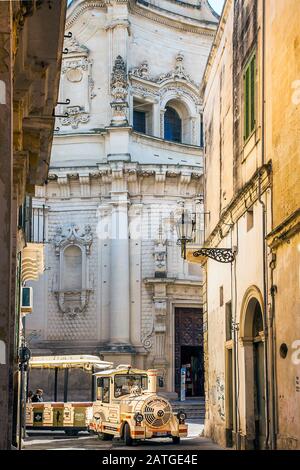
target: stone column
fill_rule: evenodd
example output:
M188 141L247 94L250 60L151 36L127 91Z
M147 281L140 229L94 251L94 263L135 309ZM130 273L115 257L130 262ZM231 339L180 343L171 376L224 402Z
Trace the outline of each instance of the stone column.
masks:
M0 254L0 281L1 285L0 308L0 381L1 385L0 402L0 449L9 449L11 445L11 433L13 386L13 332L11 328L11 318L12 304L11 291L12 259L11 220L13 185L13 175L12 138L13 134L12 121L12 73L13 69L12 54L12 14L11 10L12 2L0 2L0 130Z
M129 250L128 227L128 202L126 193L112 198L111 233L111 268L110 291L110 342L113 344L129 344L130 340L130 319L129 296L130 289L129 272Z

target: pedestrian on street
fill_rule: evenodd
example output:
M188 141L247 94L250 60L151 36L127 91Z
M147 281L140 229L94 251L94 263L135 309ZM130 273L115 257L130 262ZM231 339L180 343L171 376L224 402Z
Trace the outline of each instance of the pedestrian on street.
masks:
M32 402L43 402L43 396L42 398L43 392L43 390L41 389L37 389L35 393L32 398Z

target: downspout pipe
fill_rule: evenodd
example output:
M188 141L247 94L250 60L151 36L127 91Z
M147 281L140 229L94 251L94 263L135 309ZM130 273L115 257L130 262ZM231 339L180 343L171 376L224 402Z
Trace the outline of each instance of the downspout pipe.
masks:
M277 417L276 384L276 367L275 363L276 353L276 334L274 325L276 304L276 298L277 288L274 284L274 271L276 268L276 256L274 253L272 256L272 260L270 264L270 288L271 304L269 310L269 327L270 349L270 376L271 410L271 449L276 451L277 445L276 439L277 425Z
M270 427L271 429L271 449L276 449L275 424L275 402L274 395L275 391L274 386L274 370L273 351L274 347L273 334L273 321L275 310L273 311L275 299L271 295L272 299L272 305L268 315L268 266L266 238L267 234L267 217L266 204L262 201L261 184L261 175L259 175L259 195L258 199L263 209L262 221L263 229L263 275L264 291L263 295L264 299L263 313L264 319L264 329L266 341L264 349L265 365L265 374L266 416L266 434L265 447L270 448ZM266 98L265 89L266 81L265 77L266 61L266 0L262 0L262 114L261 118L262 128L262 166L265 165L266 159L265 127L266 111ZM268 350L269 352L270 361L268 364ZM271 291L274 283L271 280ZM270 416L270 407L272 411ZM271 396L271 404L270 401L270 394Z
M269 384L268 361L268 344L269 340L268 335L268 330L267 307L268 302L267 291L267 263L266 236L266 205L262 199L261 186L261 179L262 175L259 173L259 191L258 200L262 207L262 234L263 256L263 314L264 334L265 338L264 349L264 359L265 391L265 404L266 426L266 430L265 449L269 449L269 440L270 434L269 425L270 421L269 410Z

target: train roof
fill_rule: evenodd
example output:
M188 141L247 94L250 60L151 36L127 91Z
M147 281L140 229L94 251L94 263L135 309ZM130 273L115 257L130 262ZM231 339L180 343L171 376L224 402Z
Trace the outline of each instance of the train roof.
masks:
M143 374L143 375L147 374L147 371L139 369L136 369L129 366L125 367L116 367L118 368L104 370L94 373L95 376L104 376L120 374Z
M67 355L63 356L39 356L31 357L29 363L31 368L82 368L86 370L92 370L92 368L96 369L101 370L112 368L113 364L112 362L105 361L101 360L98 356L88 355Z

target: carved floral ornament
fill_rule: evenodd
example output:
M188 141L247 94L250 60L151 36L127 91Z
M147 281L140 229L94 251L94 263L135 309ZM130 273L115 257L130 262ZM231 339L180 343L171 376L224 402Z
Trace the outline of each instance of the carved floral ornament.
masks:
M175 64L173 69L168 72L155 77L150 75L150 70L149 65L147 60L144 60L139 66L132 69L129 73L129 78L136 78L141 79L158 84L162 84L167 81L170 80L174 81L179 80L183 80L191 84L198 89L199 85L191 79L190 75L186 71L183 63L184 61L184 56L182 52L178 52L175 58Z
M92 70L93 60L88 58L89 54L89 49L85 46L79 44L75 37L73 37L65 42L65 46L68 51L67 57L63 59L62 70L62 87L66 86L66 83L74 84L76 86L80 86L85 89L86 97L85 103L72 103L68 106L62 106L60 109L60 114L67 113L67 116L59 119L62 126L70 126L74 129L78 128L78 124L88 122L90 118L90 102L96 95L94 92L94 81L92 77Z
M70 224L64 232L63 225L58 225L56 229L56 233L54 237L54 242L56 255L59 256L61 249L69 245L78 243L84 246L86 251L86 254L90 254L90 247L92 243L93 239L91 228L89 224L85 225L84 229L80 235L79 231L79 227L75 224Z
M111 126L121 126L128 125L127 111L128 105L127 98L128 92L128 88L127 71L126 64L122 57L118 55L115 60L112 73L111 80L111 93L113 100L111 103L112 115Z

